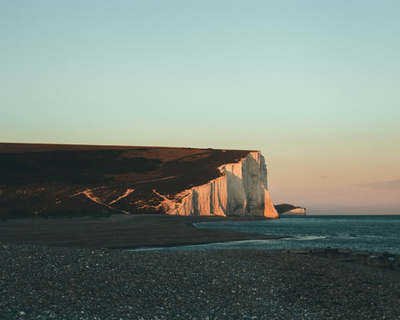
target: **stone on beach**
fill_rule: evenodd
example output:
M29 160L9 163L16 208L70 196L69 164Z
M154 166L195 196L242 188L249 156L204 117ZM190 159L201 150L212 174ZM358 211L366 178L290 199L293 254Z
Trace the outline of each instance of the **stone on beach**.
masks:
M115 250L101 250L4 244L0 248L0 319L230 319L400 319L400 281L398 273L384 270L308 256L301 256L258 250L185 251L167 252L160 251L134 252Z

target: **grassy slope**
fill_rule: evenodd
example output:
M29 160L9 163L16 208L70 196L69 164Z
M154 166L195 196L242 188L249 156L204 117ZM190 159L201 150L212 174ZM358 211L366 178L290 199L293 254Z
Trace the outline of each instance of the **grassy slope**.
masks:
M136 213L162 212L153 209L143 208L143 204L158 205L162 199L153 192L153 188L165 196L170 197L191 187L204 184L220 175L218 168L222 164L235 162L247 155L249 151L202 149L154 147L102 146L0 143L0 217L27 217L37 215L47 216L52 215L104 215L124 211ZM104 205L123 196L128 189L135 189L133 193L114 203L111 208ZM87 189L100 203L90 200L83 192Z

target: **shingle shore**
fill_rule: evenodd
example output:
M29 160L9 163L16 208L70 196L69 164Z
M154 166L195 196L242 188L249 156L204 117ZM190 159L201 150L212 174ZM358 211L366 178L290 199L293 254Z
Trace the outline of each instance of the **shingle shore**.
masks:
M400 274L385 270L307 256L299 256L282 253L251 249L208 251L144 251L137 252L111 250L64 248L24 245L0 244L0 319L210 319L400 319Z

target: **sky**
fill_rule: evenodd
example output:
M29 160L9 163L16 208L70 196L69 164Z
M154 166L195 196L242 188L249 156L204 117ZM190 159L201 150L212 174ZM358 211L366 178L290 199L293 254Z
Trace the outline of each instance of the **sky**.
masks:
M270 195L274 204L285 203L306 207L309 214L400 214L400 1L388 0L70 0L0 0L0 142L11 142L190 147L229 149L261 150L266 159Z

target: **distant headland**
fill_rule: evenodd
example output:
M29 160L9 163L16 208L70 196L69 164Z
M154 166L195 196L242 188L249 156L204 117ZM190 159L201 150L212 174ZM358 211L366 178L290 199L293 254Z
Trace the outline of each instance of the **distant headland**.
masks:
M290 204L282 203L284 204L279 204L274 206L280 216L305 216L306 214L306 208L301 207L292 205Z

